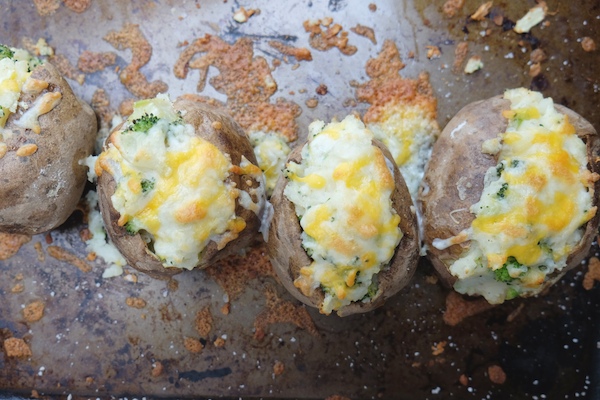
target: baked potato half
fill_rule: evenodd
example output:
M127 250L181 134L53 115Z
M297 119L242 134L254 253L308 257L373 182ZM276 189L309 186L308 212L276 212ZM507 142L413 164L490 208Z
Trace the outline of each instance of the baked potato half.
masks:
M310 125L307 143L295 149L290 153L283 176L279 178L271 198L274 213L270 226L267 247L272 264L282 283L293 296L308 305L319 308L321 313L328 314L334 311L341 316L370 311L378 307L407 284L415 272L419 250L419 241L415 210L404 180L387 148L353 115L341 121L327 124L317 120Z
M420 204L423 215L424 240L428 256L445 284L464 294L484 296L490 303L497 304L513 298L536 295L554 283L567 271L578 265L587 254L597 232L599 217L597 212L600 144L595 129L583 117L536 92L520 88L508 90L502 95L467 105L448 123L434 147L420 197Z
M92 108L75 96L69 85L54 66L50 63L31 56L27 51L0 45L0 174L2 181L0 188L0 231L27 234L36 234L50 230L62 224L71 215L80 199L86 183L86 167L78 163L92 153L97 131L97 120Z
M132 267L155 278L168 278L184 269L203 268L223 257L240 251L255 241L261 226L261 218L267 206L263 174L257 166L252 147L241 127L228 116L194 100L180 98L173 102L165 95L159 95L155 98L136 102L131 117L112 131L95 165L98 182L99 203L108 235Z

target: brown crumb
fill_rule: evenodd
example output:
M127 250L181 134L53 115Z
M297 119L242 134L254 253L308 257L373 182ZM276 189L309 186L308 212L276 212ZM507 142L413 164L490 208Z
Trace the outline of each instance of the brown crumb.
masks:
M82 13L90 6L91 2L91 0L63 0L64 3L66 7L67 7L71 10L77 13Z
M468 51L469 45L467 41L463 41L458 44L455 50L455 57L453 65L453 71L457 73L461 70L462 65L468 54Z
M135 102L135 100L131 98L122 101L119 106L119 114L124 117L129 116L133 111L133 105Z
M40 398L39 392L37 390L33 389L32 389L31 393L31 397L35 399Z
M530 65L529 71L528 73L531 78L538 76L541 72L541 67L540 63L534 63Z
M86 49L79 57L77 65L79 69L83 72L88 73L92 73L103 70L107 67L115 64L116 60L116 53L112 52L93 52Z
M45 308L45 303L39 299L28 304L22 311L23 317L25 321L29 323L39 321L43 317Z
M172 277L167 281L166 287L170 292L174 292L178 290L179 286L179 281ZM215 129L217 129L216 126Z
M440 58L441 56L441 51L439 47L437 46L427 45L429 46L425 46L427 50L427 51L426 55L428 59L433 59Z
M82 272L87 273L92 271L92 267L83 260L78 257L74 254L60 247L56 246L48 246L47 251L50 256L60 261L67 262L81 270Z
M539 48L533 50L530 55L530 61L533 63L540 63L546 60L547 56L543 49Z
M437 275L433 274L432 275L428 275L425 277L425 281L429 284L434 285L438 283L439 279Z
M198 339L190 337L185 337L184 340L184 346L189 352L194 353L196 354L201 352L204 348L203 344Z
M465 0L447 0L442 7L442 10L445 15L450 18L454 17L463 7L465 2Z
M91 376L86 376L85 379L85 385L88 386L92 385L94 382L95 381L93 377Z
M489 304L484 298L477 298L472 300L468 300L458 293L454 291L450 291L446 298L446 309L443 315L443 319L445 323L451 326L455 326L467 318L490 309L494 306Z
M326 18L319 20L307 20L302 23L306 32L309 32L309 42L310 46L320 51L326 51L334 47L338 48L343 55L351 55L355 54L357 50L356 46L350 45L348 42L348 32L343 30L342 26L336 23L334 24L331 18ZM322 26L327 29L323 30Z
M588 269L584 276L582 284L585 290L590 290L593 288L596 281L600 281L600 260L596 257L590 257L588 264Z
M431 347L433 356L437 356L443 353L447 344L447 341L443 341L436 343Z
M0 232L0 260L6 260L16 254L23 245L31 241L31 236L28 235L4 233Z
M131 93L140 98L153 98L159 93L166 92L168 88L167 84L160 80L149 82L145 76L141 73L140 69L149 62L152 55L152 47L139 28L139 25L126 23L120 31L111 31L103 38L118 50L130 49L132 53L131 63L119 73L120 80Z
M223 315L227 315L231 312L230 311L231 306L229 302L227 302L222 306L220 310Z
M373 3L370 3L368 6L369 10L372 12L373 12L377 11L377 5Z
M225 346L226 342L222 337L218 337L214 342L213 345L217 348L221 348Z
M302 329L307 330L311 335L318 336L318 331L310 315L307 311L305 305L298 305L291 302L280 299L273 287L267 286L265 290L266 306L264 310L257 316L254 322L255 333L254 338L258 340L262 340L266 334L266 330L269 325L276 323L291 323Z
M272 40L268 42L271 47L285 55L295 57L297 61L312 61L312 55L309 49L303 47L301 48L296 47L287 45L279 41Z
M199 335L203 338L207 338L209 334L212 329L213 323L213 316L208 305L201 310L197 312L195 320L195 328Z
M152 364L151 375L153 377L157 377L163 374L164 370L163 364L159 361L157 361Z
M56 54L53 56L49 57L49 59L62 75L70 79L77 81L81 85L83 84L85 79L85 75L80 73L78 69L72 65L70 61L62 54Z
M285 367L284 363L278 360L274 362L273 369L273 373L275 376L279 376L284 373Z
M36 250L37 256L37 260L40 262L44 262L45 260L45 256L43 250L42 243L38 241L34 243L34 249Z
M459 383L464 386L467 386L468 384L469 379L466 374L461 374L459 378Z
M488 375L491 382L495 384L499 384L500 385L505 383L506 379L506 374L503 370L499 365L492 365L488 367Z
M11 293L15 294L23 292L25 288L24 284L21 282L17 283L11 288Z
M476 12L469 17L473 20L480 21L484 20L487 15L488 15L493 4L493 1L489 1L480 5Z
M318 106L318 99L315 97L313 97L306 100L305 103L308 108L314 108Z
M140 309L145 308L147 304L145 300L141 298L137 297L127 297L126 300L126 305L132 308L135 308Z
M40 16L45 16L53 14L60 6L60 0L33 0L37 11Z
M585 52L592 52L596 50L597 48L594 40L590 37L583 37L581 43L582 47Z
M501 14L495 14L492 18L492 20L496 26L502 26L504 22L504 16Z
M24 358L33 356L31 350L29 346L23 339L12 337L4 340L4 348L6 357Z
M115 111L111 108L110 103L109 97L104 89L97 89L92 96L91 102L91 106L96 114L99 118L101 127L109 129L112 125L112 121Z
M524 303L520 303L515 310L514 310L508 315L506 320L510 323L511 322L515 320L522 311L523 310L525 305Z
M128 273L123 275L123 279L128 282L135 283L139 282L138 281L138 278L136 274Z
M344 396L338 395L330 395L332 396L328 396L325 400L352 400L349 398Z
M377 42L373 28L368 27L360 24L358 24L354 27L349 29L358 35L363 36L369 39L373 44L377 44Z
M326 85L324 84L319 84L315 91L318 95L325 95L328 93L328 89Z

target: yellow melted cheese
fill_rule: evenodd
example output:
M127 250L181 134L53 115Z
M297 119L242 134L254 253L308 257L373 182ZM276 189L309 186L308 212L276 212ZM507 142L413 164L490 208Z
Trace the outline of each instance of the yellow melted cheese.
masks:
M285 196L294 203L303 230L302 245L313 260L311 264L302 268L294 284L308 297L320 286L326 296L320 307L321 312L327 314L353 302L368 301L377 294L376 274L388 264L402 236L399 226L400 218L392 207L391 195L395 187L393 173L380 149L372 145L373 134L355 116L350 116L341 121L326 125L320 121L313 122L309 128L309 140L303 149L301 164L288 163L286 174L289 181L284 191Z
M210 241L215 241L220 249L233 239L245 228L245 221L235 215L236 200L241 192L227 179L233 171L257 172L247 166L243 168L232 165L230 158L211 143L195 135L194 127L184 123L173 110L170 99L160 94L156 99L139 101L134 107L134 112L120 131L112 134L109 146L99 157L95 167L98 172L107 171L116 179L117 187L111 199L114 207L120 214L119 224L134 232L139 232L151 243L151 247L164 266L191 269L198 265L199 255ZM149 130L140 132L129 130L135 120L147 113L157 116L158 120Z
M254 131L249 134L249 138L253 146L259 167L263 172L266 179L266 189L269 196L271 195L277 181L281 175L288 155L291 150L284 138L282 136L272 132Z
M483 295L491 303L500 303L509 298L536 294L550 283L550 275L556 276L566 265L567 257L582 238L582 226L595 215L596 207L592 206L592 184L596 177L587 170L586 144L576 135L575 129L566 116L557 112L551 99L544 99L541 94L523 89L506 91L504 97L511 101L511 110L503 114L510 120L506 132L500 134L501 146L498 156L499 164L487 172L485 186L480 201L470 208L476 217L468 231L462 233L462 241L470 240L469 252L450 266L451 273L459 278L454 288L461 293Z
M426 165L430 157L433 144L439 134L439 127L434 117L420 105L412 105L399 102L388 104L378 121L368 123L366 127L373 132L376 138L383 142L390 151L406 182L412 197L416 199L419 186L423 178Z

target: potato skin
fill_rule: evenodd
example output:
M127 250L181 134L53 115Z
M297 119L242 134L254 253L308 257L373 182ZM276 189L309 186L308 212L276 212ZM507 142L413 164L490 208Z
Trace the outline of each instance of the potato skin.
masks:
M257 162L251 145L241 127L229 116L197 101L183 98L179 98L174 103L174 109L184 111L183 121L194 126L197 136L209 141L224 153L229 154L233 165L239 165L243 156L256 166ZM112 205L111 196L115 193L116 183L112 176L106 170L98 177L98 192L100 209L108 235L126 259L130 266L157 279L167 279L176 274L181 273L182 269L174 267L165 268L157 257L148 249L147 245L139 234L132 235L128 234L124 227L118 225L119 213ZM219 250L215 242L210 241L203 251L196 268L204 268L212 263L229 255L234 254L253 243L257 238L257 233L261 225L259 217L252 211L246 209L236 200L235 214L246 221L246 226L236 239L229 242L223 249ZM235 182L237 188L246 191L251 188L258 187L259 183L252 176L244 175L230 174L228 181ZM252 196L254 203L258 200L256 196ZM113 132L119 131L120 125Z
M13 136L5 140L8 147L8 153L0 159L0 174L2 181L0 188L0 231L33 235L50 230L65 222L77 206L83 192L87 179L87 168L78 162L92 153L97 132L97 119L91 107L76 97L69 85L54 66L48 61L32 70L31 78L48 82L49 86L38 95L22 93L20 100L30 105L40 96L47 92L60 92L62 97L57 106L47 113L40 116L38 120L42 131L38 134L16 125L19 116L15 113L9 116L4 129L12 130ZM20 157L16 155L16 150L25 143L33 143L37 145L37 151L30 156Z
M427 247L427 254L445 286L452 287L457 279L449 272L448 267L468 249L468 242L463 245L454 245L440 251L431 245L435 238L451 238L470 226L475 217L468 209L479 201L484 187L484 175L489 168L497 165L497 157L481 152L482 145L486 140L495 138L507 128L508 120L502 116L502 111L510 109L510 102L500 95L492 98L472 103L464 107L446 126L434 146L428 169L425 174L423 188L419 196L419 201L423 217L424 243ZM568 116L570 123L574 125L578 135L587 145L588 168L593 172L600 173L600 164L597 159L600 152L600 142L593 126L577 113L561 105L555 105L556 110ZM582 240L567 259L567 266L555 275L549 277L549 282L578 265L586 257L597 230L600 217L600 211L587 223ZM600 181L594 184L593 205L598 205L598 197L600 193Z
M392 194L392 205L401 218L400 227L404 235L399 244L388 266L377 274L379 286L378 294L368 303L354 302L337 310L339 316L344 316L371 311L383 305L385 301L403 288L410 280L415 272L419 254L419 240L416 216L411 198L403 178L386 147L379 141L373 139L373 144L382 150L384 155L394 167L395 188ZM294 281L298 276L302 267L310 265L312 261L303 249L301 236L302 230L293 204L283 193L288 181L282 175L277 182L270 200L275 212L270 225L267 248L271 262L283 286L297 299L310 306L319 308L324 298L323 292L319 289L315 290L310 297L305 296L299 289L294 286ZM302 159L301 152L302 146L297 146L288 157L287 162L300 163Z

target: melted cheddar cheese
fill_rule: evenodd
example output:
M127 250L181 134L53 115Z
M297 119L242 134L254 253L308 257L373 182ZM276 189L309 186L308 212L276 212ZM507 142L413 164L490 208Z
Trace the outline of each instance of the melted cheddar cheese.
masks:
M427 109L418 104L407 104L400 102L392 102L384 108L377 121L369 122L367 126L374 134L377 139L383 142L390 151L405 180L413 199L415 199L421 182L423 178L426 165L431 155L432 147L439 133L439 127L435 118Z
M3 129L9 116L17 111L20 97L25 85L29 78L34 67L42 62L38 58L32 57L30 53L21 49L9 48L2 45L2 55L0 55L0 130L4 130ZM0 131L0 134L5 135L9 133ZM30 90L33 85L29 84Z
M98 175L107 170L114 178L117 185L111 200L114 207L120 214L119 224L133 234L139 232L149 243L149 247L165 266L192 269L198 264L199 255L210 241L215 241L220 249L236 237L245 227L245 221L235 214L236 201L241 193L228 178L231 173L260 174L260 170L247 161L238 166L232 165L230 158L211 143L195 135L194 127L184 122L181 116L176 112L167 96L160 95L153 99L136 102L133 113L119 130L112 134L107 147L97 160L95 168ZM138 125L144 120L147 125Z
M367 302L377 295L377 273L388 264L403 235L399 227L400 218L392 206L391 195L395 187L393 171L380 149L372 145L373 134L353 115L340 122L334 122L327 125L320 121L315 121L310 125L308 142L302 150L302 161L299 165L290 161L285 172L288 182L283 194L294 204L302 229L302 245L312 260L311 264L302 268L299 276L293 284L309 297L319 287L324 293L324 300L320 307L321 312L327 314L353 302Z
M266 181L266 187L267 195L271 195L277 181L285 167L285 162L289 153L291 150L284 138L276 133L272 132L255 131L248 134L249 138L253 146L259 167L263 171Z
M507 91L503 96L511 102L511 109L503 113L509 121L507 131L501 134L497 166L487 171L484 188L479 202L470 207L475 217L469 230L462 233L462 239L441 241L433 244L440 248L470 239L469 251L450 266L450 272L458 278L454 288L461 293L482 295L491 303L500 303L509 298L538 294L566 266L567 257L582 238L583 232L582 226L595 215L596 208L593 204L593 182L598 178L587 169L586 145L577 135L567 116L556 111L552 99L544 99L541 94L520 88Z

